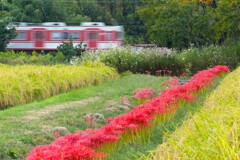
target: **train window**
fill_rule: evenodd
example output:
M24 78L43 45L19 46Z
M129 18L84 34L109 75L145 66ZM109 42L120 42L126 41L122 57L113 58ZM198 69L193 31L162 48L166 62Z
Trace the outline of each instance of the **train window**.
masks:
M26 40L26 32L18 32L16 37L15 40Z
M43 31L36 31L35 34L35 39L44 39L44 35Z
M112 39L112 33L111 32L107 32L105 35L106 42L107 41L111 41Z
M91 40L97 40L98 38L98 33L95 31L89 31L88 34L88 39Z
M123 40L123 33L121 32L117 32L117 39L119 40Z
M70 35L72 38L73 39L80 39L80 36L78 32L71 32Z
M63 39L68 39L69 37L68 38L69 34L68 32L63 32Z
M61 34L62 36L61 32L52 32L51 38L54 40L58 40L62 39Z

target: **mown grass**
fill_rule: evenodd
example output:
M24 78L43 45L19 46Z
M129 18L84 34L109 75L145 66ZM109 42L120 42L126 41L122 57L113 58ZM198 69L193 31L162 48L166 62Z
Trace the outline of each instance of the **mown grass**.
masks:
M42 101L38 101L25 105L16 106L0 111L0 159L23 159L34 146L39 145L47 144L51 142L55 139L55 135L54 128L58 126L66 127L70 133L79 130L85 130L88 126L83 117L86 113L95 113L97 112L103 114L105 117L117 115L125 111L106 112L105 109L113 106L117 106L121 104L121 100L123 96L128 97L130 100L133 95L133 91L138 88L143 88L147 87L156 89L161 87L161 83L167 79L166 77L155 77L147 75L129 75L116 80L112 80L96 86L87 87L52 97ZM105 123L103 120L92 127L98 127ZM61 108L62 103L68 103L69 105ZM76 104L73 103L75 100Z

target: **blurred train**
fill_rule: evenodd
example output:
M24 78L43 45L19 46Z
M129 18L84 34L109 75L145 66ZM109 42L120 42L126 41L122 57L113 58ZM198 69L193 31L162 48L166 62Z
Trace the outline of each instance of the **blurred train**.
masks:
M82 44L82 48L87 49L106 49L123 45L123 26L108 26L104 24L106 23L100 22L84 22L77 26L68 26L63 22L46 22L38 24L34 23L29 23L21 22L16 25L16 29L17 35L14 39L11 40L6 49L13 50L57 50L57 46L58 46L64 42L69 42L70 36L72 39L74 47L81 42Z

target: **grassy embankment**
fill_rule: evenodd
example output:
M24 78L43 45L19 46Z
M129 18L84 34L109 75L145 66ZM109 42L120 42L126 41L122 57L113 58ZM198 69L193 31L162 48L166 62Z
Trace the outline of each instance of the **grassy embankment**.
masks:
M240 67L226 77L220 84L217 88L207 99L200 111L192 117L185 120L182 126L178 128L173 134L168 134L165 138L165 143L161 144L154 152L153 150L149 157L143 157L143 159L212 159L223 159L240 160L239 155L240 151L239 144L240 131L239 129L240 123L239 119L240 115L240 80Z
M157 89L160 88L161 84L167 77L155 77L147 75L130 75L119 79L106 82L97 86L91 86L54 96L45 100L33 102L29 104L16 106L0 111L0 159L15 158L13 157L20 158L25 157L28 152L36 145L41 145L50 143L54 140L55 136L54 128L58 126L66 127L69 132L73 132L77 130L84 130L88 127L83 116L88 113L102 113L106 119L109 116L114 116L124 112L123 110L110 112L104 109L121 105L121 100L123 96L127 97L132 100L134 90L138 88L143 88L148 87ZM102 121L95 124L93 127L98 127L106 123L106 121Z
M147 156L142 156L149 154L149 151L154 150L160 144L164 142L166 133L171 133L175 131L178 127L180 127L186 118L187 117L191 117L197 112L200 110L206 99L210 94L218 85L222 78L217 78L211 87L207 89L204 89L203 92L197 94L196 97L200 100L191 102L185 103L180 107L178 109L175 115L169 120L163 123L157 124L159 125L154 125L154 127L150 129L149 133L148 131L147 139L137 139L136 141L128 143L123 144L120 148L109 155L108 160L129 160L138 159L142 157L143 157L144 160Z

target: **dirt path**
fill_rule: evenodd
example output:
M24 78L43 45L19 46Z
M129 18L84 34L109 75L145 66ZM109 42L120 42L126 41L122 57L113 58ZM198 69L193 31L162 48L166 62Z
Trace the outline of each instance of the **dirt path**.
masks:
M50 105L43 108L37 110L33 110L26 112L26 115L22 117L22 119L27 120L34 120L39 119L43 117L47 116L52 113L68 108L78 107L80 108L85 106L89 103L100 99L100 97L92 97L78 101L67 102L65 103L54 105Z

